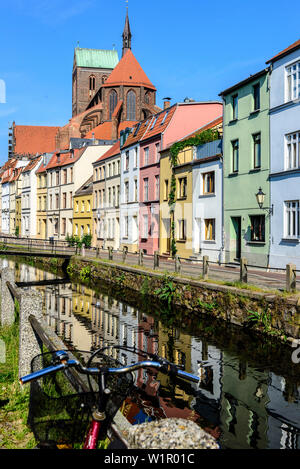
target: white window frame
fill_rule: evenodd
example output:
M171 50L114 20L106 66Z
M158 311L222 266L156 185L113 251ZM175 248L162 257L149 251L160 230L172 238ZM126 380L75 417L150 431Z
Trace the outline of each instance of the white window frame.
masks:
M300 167L300 131L298 131L285 135L285 168L286 170L297 169Z
M143 239L148 239L148 231L149 221L148 214L144 214L143 217Z
M298 61L286 66L286 95L285 97L287 102L300 98L300 61Z
M284 220L285 218L284 227L284 237L287 238L300 239L300 200L293 200L291 201L284 201Z

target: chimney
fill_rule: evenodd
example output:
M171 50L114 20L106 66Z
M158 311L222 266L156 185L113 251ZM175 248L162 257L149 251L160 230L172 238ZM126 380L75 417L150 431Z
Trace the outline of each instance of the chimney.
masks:
M172 98L168 97L162 99L164 99L164 110L170 107L171 103L172 102L170 102Z

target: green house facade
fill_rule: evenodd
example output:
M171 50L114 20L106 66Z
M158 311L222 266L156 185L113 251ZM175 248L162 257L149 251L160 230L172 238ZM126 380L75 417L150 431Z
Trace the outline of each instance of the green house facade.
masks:
M223 99L224 108L223 129L224 127L223 142L224 206L224 230L225 262L236 262L242 257L247 258L249 265L267 266L269 261L270 223L269 154L269 70L264 69L219 94ZM259 207L256 196L260 188L265 195L263 206Z

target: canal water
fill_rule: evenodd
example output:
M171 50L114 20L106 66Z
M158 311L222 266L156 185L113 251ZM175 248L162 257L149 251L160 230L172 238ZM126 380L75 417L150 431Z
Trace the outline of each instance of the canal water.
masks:
M55 285L55 275L32 266L5 259L1 261L15 270L16 281L24 282L53 279L53 284L45 286L36 286L43 297L45 319L66 344L80 350L92 350L109 345L123 345L134 346L149 352L156 353L184 366L187 371L201 376L201 384L175 383L164 375L150 376L145 372L139 372L136 381L142 392L132 399L127 399L122 407L123 414L134 424L152 420L156 418L179 417L192 420L217 438L222 448L257 449L271 448L300 449L300 364L293 363L291 356L293 350L287 346L281 346L267 341L239 328L205 318L199 318L183 322L173 319L169 312L160 305L138 298L132 293L129 299L125 294L105 284L92 287L78 282ZM123 351L115 352L115 357L127 364L136 361L136 357ZM175 316L180 317L178 311Z

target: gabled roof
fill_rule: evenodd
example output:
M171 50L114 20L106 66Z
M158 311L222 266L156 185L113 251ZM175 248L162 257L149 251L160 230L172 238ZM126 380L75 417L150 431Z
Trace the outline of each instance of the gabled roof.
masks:
M289 46L285 49L280 52L266 62L268 64L272 62L276 61L285 56L289 54L300 47L300 39L298 40Z
M74 150L74 154L71 152L55 152L49 162L45 169L47 170L64 166L75 163L81 156L86 149L87 148L82 148L84 149L76 149Z
M106 81L102 86L105 87L109 87L122 85L131 86L143 86L150 89L155 90L156 89L147 76L140 65L130 49L128 49L123 56Z
M122 148L123 149L127 147L131 146L137 143L141 140L147 129L153 117L149 117L149 118L137 123L132 127L131 131L127 137L127 138Z
M100 124L96 127L87 133L85 136L86 139L90 139L94 136L95 139L100 140L111 140L112 138L112 122L108 121L101 124ZM119 123L118 130L119 136L121 131L128 127L129 128L136 124L136 121L123 121Z
M20 167L18 168L14 170L13 169L13 173L11 177L10 182L12 182L17 181L22 172L24 168L22 167Z
M243 86L248 84L260 77L266 74L268 74L267 73L269 69L267 68L263 69L258 72L239 82L228 88L220 93L219 92L219 96L222 96L232 92Z
M146 131L141 139L142 141L151 138L160 134L165 131L165 130L170 122L177 108L177 104L174 105L153 116L148 126Z
M14 137L15 141L14 152L17 155L35 155L54 151L56 147L55 137L60 127L38 126L16 125L14 127Z
M17 159L15 159L11 161L10 164L7 164L5 169L2 173L1 183L4 184L10 182L11 178L13 174L13 170L14 170L17 164ZM7 163L9 163L8 161Z
M75 192L75 196L85 195L89 195L93 193L93 176L92 176Z
M100 161L104 160L113 156L118 156L116 155L120 154L120 140L119 140L106 152L97 160L96 159L96 163Z
M23 172L27 172L30 171L36 167L39 162L40 162L42 157L40 155L40 157L32 159L25 167L23 170Z
M114 69L119 61L118 52L115 50L108 50L92 49L80 48L76 47L75 50L75 57L76 63L78 67L97 68L110 69Z

